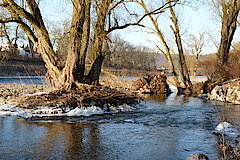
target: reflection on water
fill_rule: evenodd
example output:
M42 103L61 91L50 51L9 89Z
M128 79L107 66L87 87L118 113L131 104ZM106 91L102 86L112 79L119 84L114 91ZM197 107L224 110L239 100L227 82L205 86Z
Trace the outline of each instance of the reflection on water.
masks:
M29 122L9 117L4 118L0 116L0 159L89 159L93 160L130 159L143 160L147 159L156 160L162 159L167 160L178 160L185 159L190 153L195 152L206 154L211 159L216 159L218 154L215 137L209 131L214 128L212 124L217 115L214 111L214 107L208 102L195 98L188 98L181 96L176 96L172 95L167 98L161 95L157 96L149 96L146 103L139 105L139 109L135 112L97 116L96 118L92 117L83 120L59 122L50 122L46 123L34 122Z
M152 95L146 94L145 96L147 100L152 102L155 103L153 102L157 103L160 103L165 101L167 97L165 94L156 95Z
M62 123L58 123L48 124L44 123L40 124L36 123L28 123L28 122L24 124L32 125L36 125L45 127L46 131L46 132L45 136L41 139L39 145L38 143L37 147L39 150L38 159L48 159L51 157L53 157L57 159L62 159L64 156L64 159L86 159L85 157L87 157L87 159L100 159L99 157L101 152L99 145L99 139L98 126L96 125L83 125L78 123L72 124Z

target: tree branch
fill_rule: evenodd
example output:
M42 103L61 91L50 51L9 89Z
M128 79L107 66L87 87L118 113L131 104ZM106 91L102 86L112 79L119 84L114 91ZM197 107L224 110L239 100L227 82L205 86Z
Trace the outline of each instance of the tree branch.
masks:
M144 25L137 23L127 23L127 24L120 26L111 27L110 29L106 31L107 34L115 30L120 29L124 29L130 26L135 26L146 27Z
M10 18L5 18L7 19L0 19L0 23L8 23L13 22L20 23L24 23L21 21Z
M26 1L28 5L28 7L30 11L34 17L37 21L39 23L43 24L44 23L42 18L40 10L37 3L36 4L35 0L26 0Z
M119 5L124 2L124 0L120 0L120 1L116 3L113 7L109 9L109 13L113 10Z
M15 12L20 15L27 19L29 22L35 25L38 25L38 22L31 13L27 12L24 8L21 7L12 0L4 0L8 2L8 3Z
M0 4L0 7L5 7L9 4L5 3L1 3L3 4Z
M120 26L116 26L112 27L107 30L107 33L109 33L115 30L120 29L124 29L130 26L136 26L145 27L144 25L140 24L143 20L146 17L153 14L160 14L164 12L164 9L168 8L168 5L173 2L175 2L172 6L176 5L179 0L173 0L169 1L162 6L150 12L146 13L138 20L136 21L138 22L132 23L128 23L124 25ZM129 1L131 2L135 2L141 5L143 5L138 1ZM121 4L119 3L124 1L122 0L118 3Z
M10 13L12 17L13 18L8 18L4 20L2 20L2 22L3 24L5 20L6 23L10 22L14 22L18 23L19 27L23 30L32 42L36 44L38 41L38 40L31 28L25 23L22 20L19 15L11 6L12 5L8 5L6 8Z

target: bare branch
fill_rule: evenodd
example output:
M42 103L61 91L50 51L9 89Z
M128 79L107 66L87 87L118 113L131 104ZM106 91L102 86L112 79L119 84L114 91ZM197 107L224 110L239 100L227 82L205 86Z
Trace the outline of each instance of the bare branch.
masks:
M32 42L36 44L38 41L38 40L31 28L25 23L22 20L17 12L16 12L9 4L6 8L10 13L12 17L13 18L8 18L4 20L2 20L2 23L4 23L4 21L8 23L9 22L14 22L18 23L19 27L25 32Z
M5 0L3 1L7 1L9 5L10 5L13 10L15 10L16 13L24 17L25 18L31 23L35 25L38 25L38 22L37 21L32 14L28 12L23 8L21 7L12 0Z
M156 14L160 14L163 13L166 8L168 8L168 6L171 2L175 2L174 3L172 6L176 5L176 3L180 0L172 0L170 1L169 1L162 6L150 12L145 13L141 18L136 21L138 22L132 23L128 23L121 26L117 26L119 25L109 28L107 32L108 33L109 33L115 30L120 29L124 29L130 26L136 26L145 27L144 25L140 24L143 20L145 18L150 15ZM135 2L141 4L139 5L143 5L139 2L137 1L132 1L130 2ZM116 4L118 5L124 1L122 0L118 3Z
M10 18L5 18L7 19L0 19L0 23L8 23L12 22L19 23L24 23L21 21Z
M9 4L5 3L1 3L3 4L0 4L0 7L5 7Z
M125 1L123 0L121 0L115 4L111 9L110 7L109 13L113 10L119 5Z
M138 22L136 23L128 23L121 26L116 26L111 28L107 31L105 32L108 33L109 33L115 30L120 29L124 29L130 26L135 26L146 27L143 25L138 23Z

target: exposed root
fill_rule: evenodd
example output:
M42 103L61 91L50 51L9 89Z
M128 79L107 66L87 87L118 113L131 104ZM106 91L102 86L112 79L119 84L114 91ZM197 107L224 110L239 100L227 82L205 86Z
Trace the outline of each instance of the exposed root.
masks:
M100 86L94 86L82 84L78 84L78 89L73 91L54 91L37 95L24 96L20 98L13 100L16 101L19 105L17 106L27 108L34 108L38 106L50 106L67 107L74 108L78 106L83 106L87 107L92 105L103 108L104 103L105 104L109 104L113 106L116 106L121 105L125 103L128 104L132 104L137 103L141 100L143 100L143 98L138 95L127 90L121 89L122 90L117 89L113 89L108 87Z

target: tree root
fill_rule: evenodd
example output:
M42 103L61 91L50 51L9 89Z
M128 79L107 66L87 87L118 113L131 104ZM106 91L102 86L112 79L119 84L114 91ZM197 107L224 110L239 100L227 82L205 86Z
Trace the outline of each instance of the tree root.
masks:
M112 106L116 106L124 104L124 103L129 104L133 104L137 103L141 100L145 100L137 94L134 93L128 90L122 89L115 89L107 87L101 86L95 86L82 84L78 84L78 88L76 90L68 91L59 91L59 90L48 92L50 93L45 93L37 95L32 95L24 96L14 100L14 101L18 103L18 107L29 108L36 108L39 106L45 106L54 107L52 106L65 107L74 108L80 106L88 107L93 105L98 107L103 108L104 104L108 104Z

